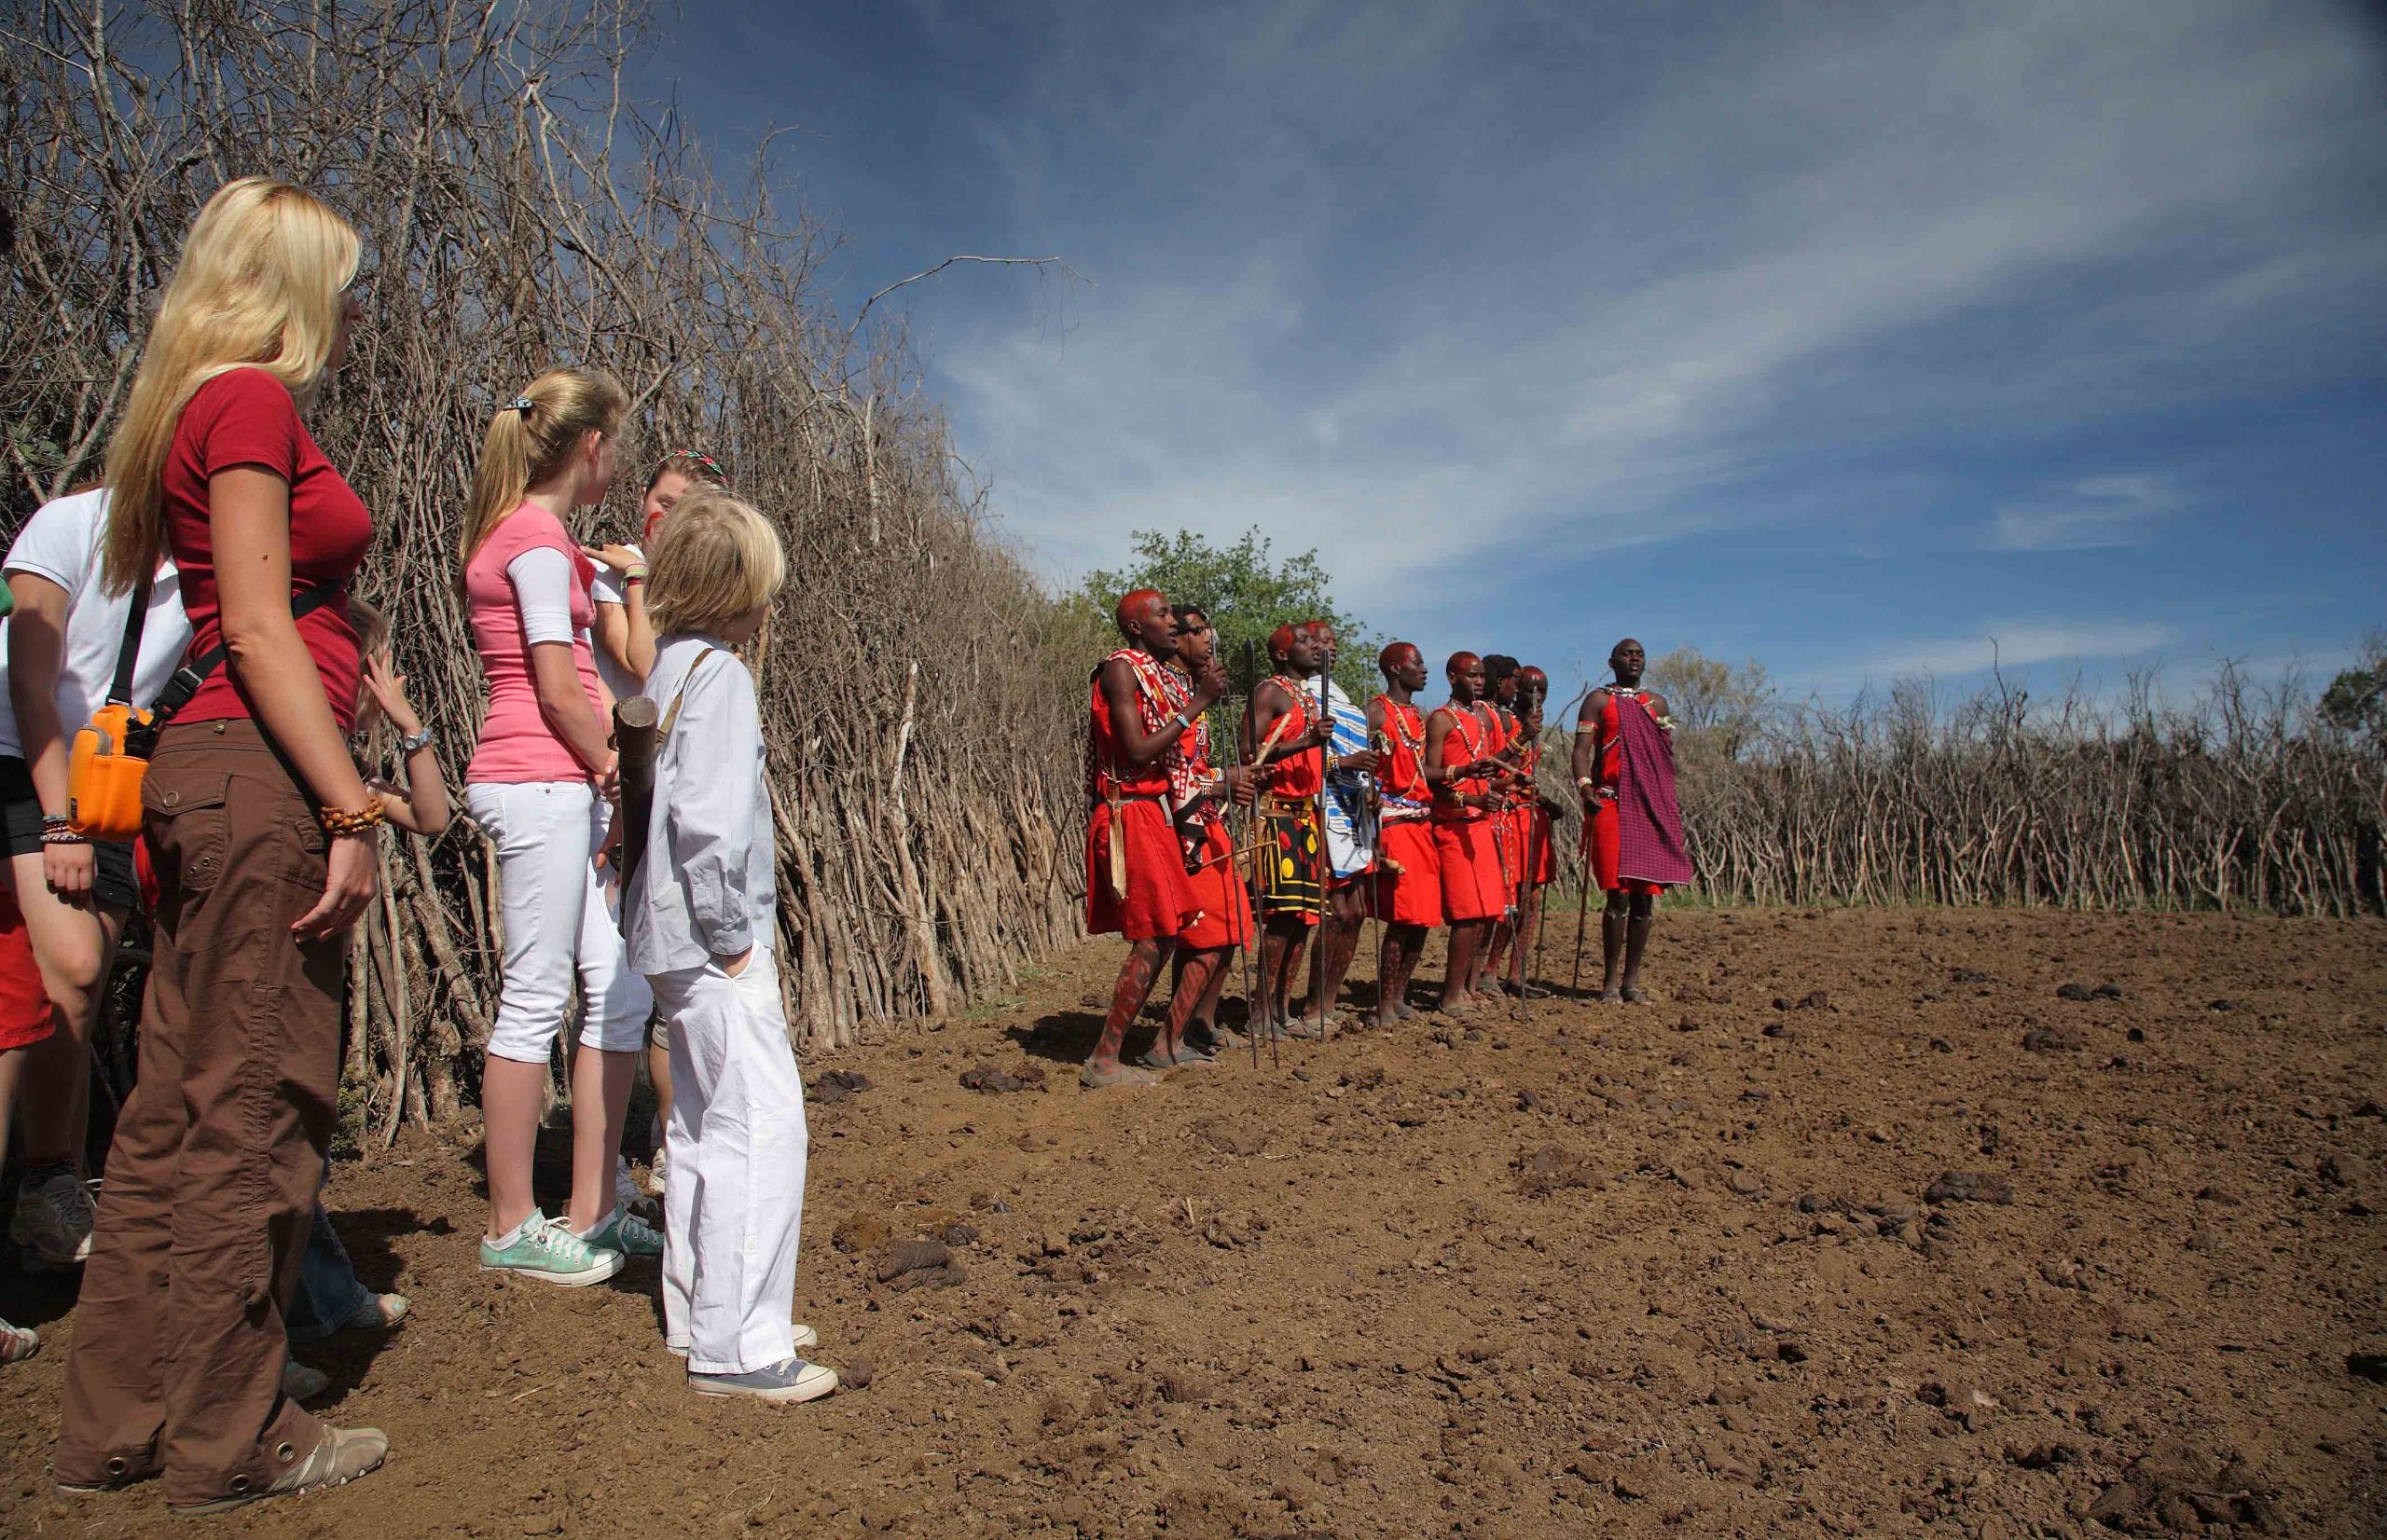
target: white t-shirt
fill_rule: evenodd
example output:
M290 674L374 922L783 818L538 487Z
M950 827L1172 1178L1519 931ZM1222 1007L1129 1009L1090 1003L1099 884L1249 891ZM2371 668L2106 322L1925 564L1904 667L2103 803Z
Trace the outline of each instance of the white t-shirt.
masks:
M105 699L112 684L132 593L105 594L101 575L108 492L101 488L55 500L34 512L5 557L6 571L35 574L59 584L68 595L61 671L55 693L62 730L70 738ZM154 579L131 692L133 704L145 708L154 702L182 661L192 634L180 599L178 574L169 560ZM16 626L13 619L0 629L0 754L22 758L22 748L7 687L7 636Z
M600 675L616 701L626 700L643 693L644 681L622 668L602 645L592 639L592 650ZM627 587L620 574L600 562L590 587L590 598L595 605L627 605ZM625 547L642 562L645 558L641 545L629 544Z

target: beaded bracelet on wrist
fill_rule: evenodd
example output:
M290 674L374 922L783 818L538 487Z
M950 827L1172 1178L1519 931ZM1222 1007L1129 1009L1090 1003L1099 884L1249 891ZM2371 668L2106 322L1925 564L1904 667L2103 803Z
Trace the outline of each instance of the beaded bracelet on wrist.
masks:
M41 843L59 846L84 845L90 843L86 836L62 825L44 829Z
M45 829L66 828L71 820L67 814L45 813L40 818Z
M327 832L334 837L344 837L367 833L382 823L386 817L386 805L376 796L359 810L346 811L326 807L319 811L320 820Z

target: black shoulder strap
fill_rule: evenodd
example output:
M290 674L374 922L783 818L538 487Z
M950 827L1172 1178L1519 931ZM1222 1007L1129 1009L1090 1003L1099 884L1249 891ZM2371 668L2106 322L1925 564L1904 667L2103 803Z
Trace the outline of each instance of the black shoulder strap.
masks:
M155 571L153 568L139 579L133 588L108 701L115 704L130 706L131 686L145 624L145 614L152 596Z
M210 674L225 661L229 652L222 643L186 662L172 676L151 708L152 722L160 727L188 703ZM295 621L321 607L341 590L338 584L322 584L310 586L292 598L292 616ZM126 667L120 660L119 672Z

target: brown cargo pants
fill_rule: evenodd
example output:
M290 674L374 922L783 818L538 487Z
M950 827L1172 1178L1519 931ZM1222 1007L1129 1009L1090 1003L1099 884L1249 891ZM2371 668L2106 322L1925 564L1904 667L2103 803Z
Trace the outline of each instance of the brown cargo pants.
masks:
M280 1394L286 1347L285 1319L336 1115L344 943L297 943L288 927L319 900L325 879L325 837L295 775L250 722L180 723L164 730L144 786L145 829L161 887L155 955L142 1021L137 1085L117 1123L74 1328L55 1478L75 1485L116 1485L162 1472L167 1502L185 1504L261 1490L316 1448L324 1425Z

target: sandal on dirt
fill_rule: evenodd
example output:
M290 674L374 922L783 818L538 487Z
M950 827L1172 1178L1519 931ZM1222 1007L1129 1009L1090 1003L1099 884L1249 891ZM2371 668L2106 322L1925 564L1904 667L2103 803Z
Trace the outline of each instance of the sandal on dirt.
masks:
M1101 1069L1089 1063L1081 1068L1081 1085L1088 1089L1104 1089L1115 1087L1138 1087L1161 1083L1163 1074L1138 1066L1123 1064Z
M1331 1016L1322 1019L1303 1016L1295 1018L1285 1025L1285 1033L1290 1038L1306 1041L1323 1040L1337 1023Z
M1161 1054L1156 1047L1130 1061L1135 1066L1163 1074L1173 1068L1211 1066L1216 1063L1213 1055L1184 1046L1173 1056Z
M1643 1004L1649 1002L1649 997L1645 989L1635 986L1627 986L1621 991L1621 999L1625 1004Z
M1597 1003L1607 1004L1623 1004L1626 997L1619 990L1606 990L1597 997Z

